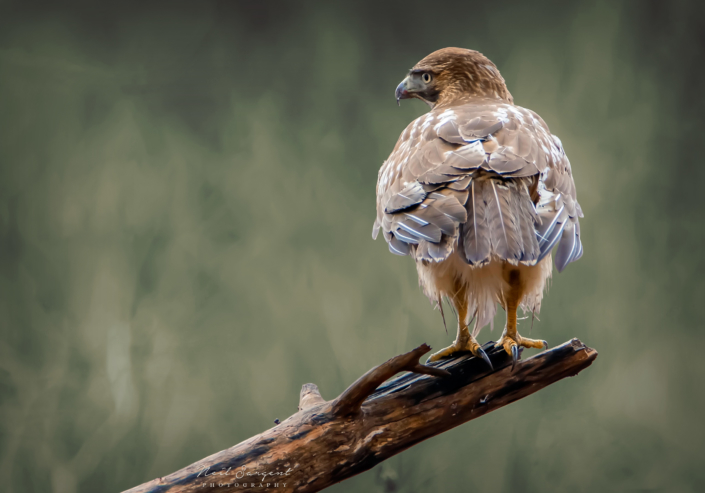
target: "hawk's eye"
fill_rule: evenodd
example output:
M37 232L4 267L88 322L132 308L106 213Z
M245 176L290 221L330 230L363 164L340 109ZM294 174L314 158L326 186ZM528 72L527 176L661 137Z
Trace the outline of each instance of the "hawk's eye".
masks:
M427 73L422 74L422 78L423 82L427 84L431 82L432 78L431 74Z

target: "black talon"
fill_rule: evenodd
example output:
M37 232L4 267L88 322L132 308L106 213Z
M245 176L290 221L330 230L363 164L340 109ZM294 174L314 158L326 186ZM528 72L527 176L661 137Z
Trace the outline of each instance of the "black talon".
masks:
M480 346L477 350L479 354L479 355L489 366L491 370L493 370L493 366L488 356L484 350Z
M543 340L542 343L543 341L543 346L544 350L547 350L548 349L548 345L547 341Z
M518 346L514 345L512 347L511 345L512 361L512 371L514 371L514 369L519 357L519 350Z

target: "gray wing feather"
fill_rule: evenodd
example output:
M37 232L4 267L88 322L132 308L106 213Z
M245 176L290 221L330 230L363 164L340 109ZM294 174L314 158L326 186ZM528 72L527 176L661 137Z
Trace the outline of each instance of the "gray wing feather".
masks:
M398 227L393 233L398 239L407 243L412 244L419 244L420 238L415 235L409 233Z
M437 131L437 134L440 138L449 143L462 145L466 144L466 140L460 135L458 127L455 121L449 120L440 125Z
M568 222L562 233L561 240L557 249L555 260L557 270L560 272L566 267L570 260L577 245L574 225L572 223Z
M448 185L448 188L452 190L456 190L460 191L465 190L467 189L472 179L472 176L466 176L465 178L453 182Z
M511 202L511 191L507 186L499 184L494 180L489 180L487 185L483 186L483 194L486 205L486 216L490 234L492 249L498 256L511 262L518 262L521 258L521 251L520 236L517 230L517 222Z
M542 220L540 225L536 229L536 233L542 252L545 246L545 245L549 243L551 237L554 229L561 218L565 219L565 206L562 206L559 210L554 212L551 214L546 214L542 215Z
M421 239L433 242L439 242L442 235L441 229L432 224L421 225L415 221L405 218L397 221L399 227L405 231Z
M496 117L491 117L485 120L479 117L472 120L459 128L460 135L467 141L468 141L478 138L482 138L495 133L504 127L504 120L497 121Z
M446 195L436 192L429 195L432 200L433 198L432 206L458 223L464 223L467 219L467 212L464 206L458 200L454 195Z
M511 174L519 172L529 164L522 157L513 156L509 153L501 154L493 153L488 163L488 170L494 171L500 174Z
M521 233L522 253L521 261L527 263L531 264L535 263L540 254L540 250L535 230L538 220L537 215L526 186L522 184L517 193L513 195L515 202L515 209Z
M537 238L539 238L540 254L537 262L542 260L545 256L549 254L552 249L561 237L561 235L568 221L568 215L564 208L561 208L556 214L554 220L548 221L551 226L546 231L541 237L537 232Z
M426 196L427 193L419 182L415 181L396 194L390 197L385 207L385 213L390 214L400 211L421 203Z
M512 178L517 178L534 176L539 174L539 170L534 164L526 161L524 167L514 172L508 173L504 175Z
M460 173L455 176L437 172L434 168L424 173L417 178L418 182L424 185L445 185L452 182L457 181L463 178Z
M481 165L486 159L486 154L480 140L477 140L448 153L445 163L461 170L475 169Z
M429 253L428 248L430 244L428 241L422 241L415 247L414 255L417 260L432 260L432 259Z
M430 259L437 262L443 260L449 256L452 250L452 241L450 236L444 236L440 243L428 243L428 252Z
M580 239L578 223L573 223L571 222L563 231L561 240L558 247L555 260L558 272L562 272L569 263L576 260L582 256L582 245Z
M583 246L580 237L580 223L576 221L575 228L576 226L577 247L577 251L573 254L575 255L571 258L570 262L576 261L582 257L583 253Z
M490 254L490 239L489 230L485 216L485 205L482 188L484 182L476 182L474 180L469 189L469 196L467 206L467 221L463 226L462 245L466 260L472 265L481 264L489 260Z
M407 216L418 222L419 220L423 221L427 224L431 224L439 228L446 235L454 236L456 232L456 223L447 215L435 208L434 206L422 204L419 208L415 209L413 213L408 213Z
M400 240L394 236L388 241L389 250L393 253L400 256L409 255L410 251L410 245L405 242Z

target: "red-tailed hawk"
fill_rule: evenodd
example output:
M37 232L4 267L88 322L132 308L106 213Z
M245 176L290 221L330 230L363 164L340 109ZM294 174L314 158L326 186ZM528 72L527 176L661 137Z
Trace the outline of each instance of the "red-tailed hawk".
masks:
M459 351L468 351L490 362L476 339L480 329L492 321L499 302L506 311L508 320L499 342L516 363L519 346L535 348L547 347L547 342L523 337L517 333L517 308L538 314L546 282L552 273L551 250L558 243L555 261L559 272L583 255L578 217L582 217L569 162L559 139L551 134L545 122L535 112L515 105L502 77L494 64L479 52L456 48L447 48L432 53L418 63L396 89L396 100L414 98L424 100L432 110L412 122L401 135L394 149L379 171L377 187L377 216L373 229L373 239L381 228L390 250L397 255L409 255L415 259L420 283L429 299L441 305L442 296L446 296L458 314L458 333L453 345L432 355L431 362ZM469 319L475 320L472 334L468 330Z

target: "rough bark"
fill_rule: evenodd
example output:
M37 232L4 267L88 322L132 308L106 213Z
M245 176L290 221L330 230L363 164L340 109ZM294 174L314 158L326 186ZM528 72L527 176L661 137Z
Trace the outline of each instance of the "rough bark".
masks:
M488 342L484 347L494 365L492 371L482 360L466 355L425 366L418 363L419 358L431 349L425 344L408 353L393 358L366 373L333 401L325 401L314 384L305 384L302 389L298 412L272 428L237 445L210 456L174 473L131 489L129 493L258 491L297 492L315 492L360 473L420 442L527 396L565 377L573 376L591 364L597 356L596 351L574 339L519 363L511 371L511 359L502 348ZM400 371L410 372L383 383Z

